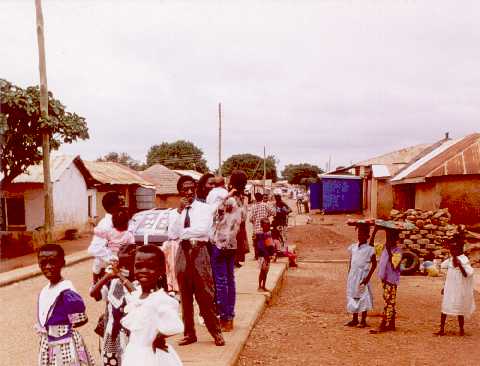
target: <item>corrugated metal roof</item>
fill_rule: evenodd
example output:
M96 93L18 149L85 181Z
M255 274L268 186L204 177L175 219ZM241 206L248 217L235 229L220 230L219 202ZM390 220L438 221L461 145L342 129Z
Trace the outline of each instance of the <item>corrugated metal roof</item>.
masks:
M203 174L199 172L192 170L172 170L175 172L181 175L189 176L195 179L195 180L199 180L201 178Z
M413 163L392 179L392 183L406 183L414 181L425 181L426 178L439 176L452 175L480 174L480 133L475 133L458 140L448 140L438 146L420 159Z
M430 144L420 144L391 152L383 155L379 156L363 161L354 164L354 166L361 166L382 165L407 164L409 163L426 149L432 145Z
M156 164L143 171L139 173L142 177L151 182L155 185L156 189L156 194L161 195L173 195L178 194L177 187L176 185L180 175L174 171L169 169L161 164Z
M84 161L86 167L95 180L103 184L118 185L128 185L135 184L150 187L154 187L153 183L145 179L136 172L128 167L118 163L112 162L100 162Z
M50 161L50 174L52 183L59 180L64 171L72 164L76 157L75 156L61 155L51 156ZM27 168L26 172L18 176L14 179L12 183L38 183L42 184L44 182L43 169L43 163L39 163L41 164L34 165ZM3 178L3 174L1 178Z

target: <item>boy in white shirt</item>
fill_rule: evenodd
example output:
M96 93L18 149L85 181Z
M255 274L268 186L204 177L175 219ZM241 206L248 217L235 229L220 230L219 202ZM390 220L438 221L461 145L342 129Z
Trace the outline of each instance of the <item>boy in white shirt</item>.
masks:
M225 181L223 177L215 177L214 180L215 187L210 191L206 198L206 203L210 205L218 205L222 202L227 198L229 193L225 187Z

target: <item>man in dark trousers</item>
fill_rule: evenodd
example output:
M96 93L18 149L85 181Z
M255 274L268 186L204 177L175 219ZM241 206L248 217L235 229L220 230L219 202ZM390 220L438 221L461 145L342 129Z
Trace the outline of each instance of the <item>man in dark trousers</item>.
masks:
M180 346L191 344L197 341L194 322L193 295L199 306L201 315L208 330L214 339L216 345L221 346L225 345L218 318L216 316L214 294L214 284L207 246L213 223L213 207L195 199L196 183L192 177L182 176L178 181L177 186L181 199L178 209L172 215L170 222L169 239L179 239L180 243L176 258L176 271L180 292L184 326L184 338L179 342Z

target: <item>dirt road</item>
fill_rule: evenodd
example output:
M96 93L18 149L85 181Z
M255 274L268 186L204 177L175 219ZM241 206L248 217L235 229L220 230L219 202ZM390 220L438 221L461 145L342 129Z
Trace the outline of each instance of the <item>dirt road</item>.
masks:
M437 329L440 314L441 294L444 278L416 277L402 277L398 292L398 331L372 336L367 329L354 329L343 326L350 319L345 310L345 285L347 266L341 263L302 263L298 269L289 271L286 283L276 303L265 311L264 315L253 331L241 356L237 366L266 365L299 365L303 366L334 365L392 365L403 366L430 365L441 366L445 365L472 366L480 364L480 313L476 312L472 318L466 321L467 336L459 338L456 320L450 319L447 325L447 337L432 336ZM333 225L309 225L289 230L290 241L295 242L302 259L340 259L349 257L344 250L355 237L353 229L343 226L344 219L337 218L339 222ZM381 287L376 277L372 284L374 289L375 307L368 320L371 326L379 325L382 308Z

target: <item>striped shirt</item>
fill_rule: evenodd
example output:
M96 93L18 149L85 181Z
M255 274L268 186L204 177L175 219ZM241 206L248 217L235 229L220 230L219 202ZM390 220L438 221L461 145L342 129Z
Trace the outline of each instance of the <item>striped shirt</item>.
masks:
M268 218L275 215L276 213L275 209L266 203L264 202L260 202L252 205L250 215L250 220L253 224L254 228L254 233L262 233L263 231L261 225L261 219Z

